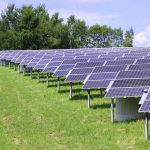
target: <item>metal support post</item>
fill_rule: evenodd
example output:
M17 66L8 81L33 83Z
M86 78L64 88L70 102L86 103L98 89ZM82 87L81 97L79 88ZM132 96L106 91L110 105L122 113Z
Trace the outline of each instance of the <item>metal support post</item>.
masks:
M70 100L72 97L72 82L70 82Z
M11 67L11 62L9 62L9 70Z
M46 82L47 88L49 85L49 75L50 74L46 73Z
M111 98L111 121L114 122L114 98Z
M88 92L88 109L90 109L90 90L86 91Z
M60 77L58 77L57 84L57 92L61 91L60 90ZM71 97L72 97L72 96L71 95Z
M39 83L40 80L40 72L38 70L38 72L37 79Z
M102 97L103 96L102 91L102 89L100 89L100 96Z
M148 138L148 113L146 111L145 116L145 136L147 140Z
M14 62L14 71L16 71L16 64Z
M32 67L30 70L30 77L32 80Z

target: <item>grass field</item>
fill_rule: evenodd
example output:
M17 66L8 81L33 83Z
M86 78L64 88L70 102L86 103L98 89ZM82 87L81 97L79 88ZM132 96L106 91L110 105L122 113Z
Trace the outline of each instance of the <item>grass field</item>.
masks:
M144 134L144 121L140 120L128 122L119 122L111 123L110 118L110 99L103 99L99 97L99 91L92 92L93 97L91 103L92 107L89 111L87 107L86 91L81 91L77 90L73 95L73 99L69 101L69 86L63 82L63 86L61 86L60 93L57 93L56 83L56 79L51 79L50 86L48 89L43 82L37 83L36 79L31 80L29 76L25 76L14 71L4 67L0 67L0 150L102 150L134 149L138 150L145 149L150 149L150 140L146 141ZM76 85L72 87L79 90L82 85Z

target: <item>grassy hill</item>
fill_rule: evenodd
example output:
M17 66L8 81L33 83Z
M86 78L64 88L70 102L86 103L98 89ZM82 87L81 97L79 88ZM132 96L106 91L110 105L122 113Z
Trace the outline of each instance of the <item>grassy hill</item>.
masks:
M73 99L69 101L69 84L62 82L63 86L61 86L59 94L58 92L57 94L56 79L51 79L49 88L43 83L44 79L38 84L35 78L31 80L29 76L25 76L7 68L0 67L0 150L97 150L106 149L110 150L125 149L150 149L150 140L146 141L144 134L144 121L140 120L128 122L119 122L111 123L110 118L110 100L106 99L100 98L99 91L93 91L92 94L93 95L91 103L92 107L89 111L87 107L86 91L79 90L82 86L77 84L72 87L76 89L73 95Z

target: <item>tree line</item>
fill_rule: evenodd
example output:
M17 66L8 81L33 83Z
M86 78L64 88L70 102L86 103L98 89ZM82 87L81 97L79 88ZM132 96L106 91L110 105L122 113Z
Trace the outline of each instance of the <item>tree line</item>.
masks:
M128 47L132 47L133 42L134 32L132 28L128 29L124 35L122 28L112 28L106 25L102 25L96 24L92 26L87 26L85 21L78 19L73 15L71 15L64 24L63 18L59 18L59 13L55 13L51 16L49 16L48 12L45 7L45 5L41 5L35 8L32 6L23 6L20 8L16 8L15 3L8 6L6 10L1 13L0 22L0 49L5 50L14 49L12 50L20 49L24 50L29 49L54 49L77 48L83 48L88 47L92 48L95 47L99 48L104 47L118 47L123 46Z

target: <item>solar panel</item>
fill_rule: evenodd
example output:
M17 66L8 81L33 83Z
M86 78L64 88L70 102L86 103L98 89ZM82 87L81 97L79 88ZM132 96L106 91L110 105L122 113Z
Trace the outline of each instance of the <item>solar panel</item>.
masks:
M76 64L78 62L87 62L88 61L87 57L86 59L74 59L68 60L64 60L62 64Z
M90 89L103 88L107 88L111 80L95 81L94 80L92 81L88 81L83 85L83 89Z
M111 79L115 79L115 78L117 74L118 73L110 72L105 72L101 73L91 74L88 79L89 80L96 80L96 81L100 80L104 80L109 79L110 80Z
M46 67L45 70L44 68L42 72L47 73L54 73L57 67Z
M95 67L95 68L93 72L93 73L104 72L118 72L122 70L125 70L127 67L127 65L117 65L119 66L115 65L117 66L107 66Z
M73 69L74 65L60 65L58 68L58 70L69 70Z
M82 68L78 69L73 69L70 74L81 74L79 75L84 74L88 74L92 72L93 70L93 68Z
M130 65L128 69L129 70L146 70L150 69L150 64L142 64L140 65Z
M136 57L138 56L134 57L135 56L131 57L127 56L129 57L118 57L117 60L122 60L126 59L124 60L130 59L128 60L135 59L133 60L138 59L139 59L143 57L144 56L140 56Z
M115 80L112 85L112 89L114 87L139 87L146 86L150 86L150 79L124 79L122 80Z
M53 76L56 77L62 77L60 76L65 77L66 77L69 72L68 70L57 70L54 74Z
M69 82L76 81L84 81L87 76L88 75L82 74L77 74L73 75L75 74L70 74L66 79L65 81L71 81Z
M150 63L150 59L138 59L136 63L137 64L141 64Z
M88 61L91 62L98 62L102 61L115 60L115 57L102 58L101 57L99 58L93 58Z
M53 57L51 61L59 61L68 60L66 59L71 60L75 58L73 57Z
M147 101L144 101L139 110L139 112L150 112L150 99L149 101L145 100Z
M81 68L90 67L101 66L105 63L103 62L99 61L101 62L87 62L81 63L77 63L74 68Z
M147 79L145 78L150 79L150 70L144 70L142 71L120 71L116 78L117 79L130 79L128 78L132 79L137 78L139 79L139 78L143 79Z
M122 65L125 64L123 65L128 64L133 64L135 60L131 59L133 60L128 59L124 60L110 61L106 62L106 65L120 65L120 64Z
M61 61L58 61L54 62L49 62L47 66L47 67L51 67L58 66L63 62Z
M43 59L45 60L41 59L38 63L39 64L46 64L50 62L50 60L48 59Z
M40 70L44 69L46 65L44 64L36 64L34 68L36 70Z
M27 68L31 68L35 67L37 63L33 62L30 63L26 66Z
M148 88L147 89L149 88L147 87L135 87L137 88L133 87L135 88L131 87L133 88L112 88L107 92L105 97L141 97L143 94L144 89Z
M150 92L149 92L146 98L146 100L150 100Z

